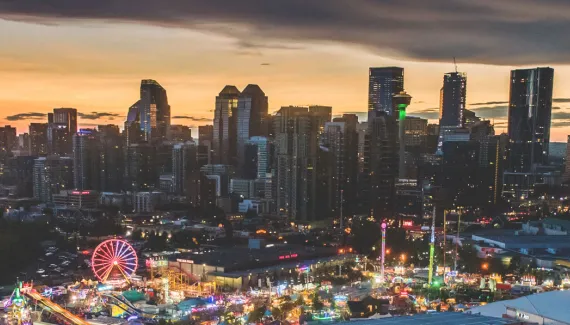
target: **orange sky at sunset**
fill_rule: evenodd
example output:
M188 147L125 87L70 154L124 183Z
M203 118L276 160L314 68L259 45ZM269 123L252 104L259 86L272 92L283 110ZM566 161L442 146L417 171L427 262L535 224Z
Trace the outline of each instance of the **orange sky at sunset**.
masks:
M155 27L135 24L84 22L80 24L71 22L50 25L0 20L0 29L3 35L0 50L0 123L16 126L19 132L26 132L28 123L46 120L6 118L18 114L35 112L46 113L56 107L73 107L84 113L111 113L119 116L100 120L80 119L80 126L89 127L97 124L112 123L122 126L128 107L137 100L140 79L155 79L167 90L173 116L183 116L195 118L173 119L172 124L200 125L208 123L200 119L211 119L216 94L227 84L232 84L241 89L249 83L259 84L269 98L270 112L284 105L298 105L319 104L332 106L335 114L346 112L363 112L367 110L368 68L372 66L403 66L405 70L405 88L414 97L409 114L435 118L443 74L454 69L451 56L448 63L417 62L391 59L379 56L361 47L337 43L313 42L309 43L276 41L266 46L253 47L245 46L231 37L178 28ZM462 63L458 56L458 69L468 74L467 105L481 116L495 120L498 132L505 128L505 104L483 104L487 102L503 102L508 100L508 86L509 72L513 67ZM570 97L570 66L551 65L555 68L554 112L551 141L566 141L570 119L570 102L564 99Z

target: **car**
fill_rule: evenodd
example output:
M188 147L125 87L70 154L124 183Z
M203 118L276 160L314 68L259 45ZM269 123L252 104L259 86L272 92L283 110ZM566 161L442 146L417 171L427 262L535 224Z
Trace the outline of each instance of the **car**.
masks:
M46 271L44 269L38 269L36 273L42 274Z
M54 254L52 252L48 252L44 255L46 256L50 256Z
M42 274L41 277L44 278L49 276L46 274Z
M57 265L53 264L50 264L49 267L52 268L57 268Z
M68 266L71 262L67 260L64 261L60 264L63 266Z

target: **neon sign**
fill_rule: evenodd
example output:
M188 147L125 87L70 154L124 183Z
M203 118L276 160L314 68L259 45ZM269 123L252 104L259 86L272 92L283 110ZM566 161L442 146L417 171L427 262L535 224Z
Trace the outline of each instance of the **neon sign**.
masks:
M289 259L293 258L297 258L298 256L298 254L294 253L296 254L283 255L279 256L279 260Z

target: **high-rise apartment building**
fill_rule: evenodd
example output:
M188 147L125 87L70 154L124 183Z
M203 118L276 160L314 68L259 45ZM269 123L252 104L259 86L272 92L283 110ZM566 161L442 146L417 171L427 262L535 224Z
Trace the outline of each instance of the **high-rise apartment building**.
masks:
M192 203L198 204L197 200L199 195L199 189L200 167L198 164L197 147L195 142L187 142L174 145L172 152L172 173L174 192L179 195L186 195Z
M48 153L48 147L47 143L48 135L48 123L32 123L29 125L30 145L30 150L31 154L36 156L45 155Z
M425 145L428 133L428 120L419 117L407 116L404 122L404 141L406 147L413 146L423 146Z
M245 147L250 138L254 136L260 136L264 135L264 122L268 112L268 98L258 85L252 84L248 84L238 97L237 118L237 157L240 168L242 168L245 163Z
M126 190L141 191L158 188L159 172L156 162L156 147L147 143L130 144L126 149L125 178L125 184L124 189Z
M313 220L319 218L317 211L317 160L318 156L320 119L318 114L310 113L307 107L296 107L290 106L281 108L275 116L275 145L277 164L277 194L277 211L280 216L298 220Z
M70 137L74 135L78 131L77 124L77 110L74 108L55 108L53 111L53 123L61 125L65 125L69 131Z
M383 67L379 68L369 68L369 75L368 110L385 111L388 115L392 115L394 110L394 106L392 101L393 95L397 94L404 90L404 69L399 67Z
M59 109L54 109L54 113L48 113L48 128L47 133L48 153L51 154L66 156L64 155L71 155L73 151L72 137L77 131L77 113L75 109L67 108L61 108Z
M334 118L332 122L325 123L324 130L321 136L321 150L326 152L322 152L320 157L324 160L319 162L319 169L324 171L321 177L322 190L327 192L327 196L324 201L329 203L329 210L333 216L338 217L342 206L342 215L349 215L355 212L358 188L357 189L359 171L358 160L358 134L356 129L358 124L358 117L354 114L345 114L341 117Z
M124 157L124 145L118 125L98 125L98 138L100 150L100 190L107 192L121 192L123 184L125 158Z
M316 123L317 130L319 134L323 133L325 124L331 121L332 115L332 106L313 105L308 107L309 113L312 117L313 116Z
M565 168L563 176L563 182L565 183L569 183L570 181L570 135L568 135L567 141L567 145L565 163Z
M69 157L48 156L46 157L41 157L34 160L33 175L33 197L43 203L51 203L53 194L57 194L64 190L73 188L73 159Z
M371 216L378 220L390 218L394 215L395 189L395 181L398 175L399 158L398 126L395 116L392 116L383 111L369 111L368 128L365 150L364 173L367 177L367 185L362 194L362 200Z
M86 129L82 129L73 136L73 166L74 188L80 190L100 190L100 155L99 140L97 137L95 130Z
M265 179L270 171L272 147L270 142L266 137L258 136L254 136L249 139L248 142L249 145L255 147L255 163L256 179Z
M213 136L214 130L213 125L204 125L198 127L199 138L198 139L200 145L206 144L206 142L211 145L211 144L213 140Z
M216 98L213 125L213 144L212 149L214 153L214 163L218 164L235 165L237 140L237 120L236 122L238 102L240 94L239 90L234 86L226 85Z
M137 105L139 110L140 126L146 141L150 141L154 139L162 140L166 139L167 131L170 125L171 121L170 105L168 104L167 93L166 91L157 81L149 79L144 79L141 81L140 92L140 100Z
M183 125L172 125L168 128L167 137L168 141L181 142L192 141L192 135L191 128L187 126Z
M510 139L509 152L509 171L521 173L531 172L536 165L546 165L548 161L552 105L553 83L554 69L546 67L546 68L523 69L511 71L510 86L510 94L508 114L508 134Z
M3 127L0 127L0 152L3 153L9 153L16 148L17 141L16 128L9 126L11 125L7 125Z

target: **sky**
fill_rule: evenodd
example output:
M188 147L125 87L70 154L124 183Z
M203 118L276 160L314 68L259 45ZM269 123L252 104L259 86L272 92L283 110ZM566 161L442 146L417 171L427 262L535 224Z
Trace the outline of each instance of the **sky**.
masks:
M27 132L28 123L46 121L45 114L58 106L78 108L81 128L110 123L122 125L129 106L138 99L140 79L155 79L167 90L174 123L195 126L211 123L216 95L227 83L242 89L249 83L259 84L269 98L270 111L277 111L282 105L333 105L333 114L367 111L368 67L400 66L405 68L405 88L413 97L409 115L422 116L435 123L438 115L439 95L444 73L454 71L453 57L457 62L457 70L467 73L467 104L480 116L493 121L498 132L505 131L510 69L549 66L555 69L553 115L551 141L565 141L570 130L570 42L566 42L570 29L570 1L564 0L259 0L110 0L88 1L66 0L0 0L0 124L16 126L19 132Z

